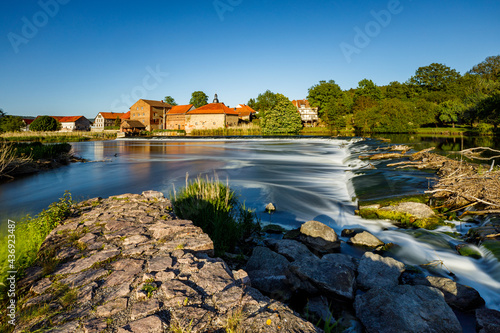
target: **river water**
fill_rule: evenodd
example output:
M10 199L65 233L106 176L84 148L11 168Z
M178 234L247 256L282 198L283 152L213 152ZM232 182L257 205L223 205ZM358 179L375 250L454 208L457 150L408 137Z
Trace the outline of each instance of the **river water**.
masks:
M386 221L362 219L354 214L358 198L367 199L421 193L433 182L433 173L419 171L397 171L386 166L387 162L374 162L375 169L367 167L368 163L359 160L358 156L382 144L376 140L327 138L267 139L240 138L236 139L194 139L122 140L73 143L74 154L95 162L79 163L0 184L0 216L4 230L7 219L18 219L27 214L36 214L69 190L74 198L79 200L128 193L140 193L145 190L158 190L169 196L174 186L184 186L186 176L217 177L238 192L247 207L255 209L262 223L275 223L289 229L298 227L305 221L316 220L331 226L339 235L343 229L360 227L368 230L385 242L398 244L389 254L409 265L423 265L433 273L449 277L448 272L454 272L456 281L477 288L489 308L500 310L500 263L484 248L479 248L484 258L477 260L459 256L453 249L458 242L441 231L453 231L447 228L432 232L420 230L399 230ZM278 210L271 215L264 212L264 206L270 202L274 203ZM343 251L360 256L358 250L344 244ZM465 232L472 224L463 224L458 230Z

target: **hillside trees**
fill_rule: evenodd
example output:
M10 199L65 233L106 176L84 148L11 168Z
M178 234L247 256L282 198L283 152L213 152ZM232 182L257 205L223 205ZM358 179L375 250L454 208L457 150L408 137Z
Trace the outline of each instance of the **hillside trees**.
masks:
M487 57L484 61L474 66L468 73L472 74L476 74L486 79L496 81L500 81L500 55L495 56L491 56Z
M0 132L15 132L20 131L23 126L24 128L24 123L21 117L17 116L16 116L7 115L1 118L0 119Z
M354 115L354 124L357 129L365 132L386 133L402 133L415 131L418 126L414 121L414 107L413 103L396 99L384 99L374 107L359 109Z

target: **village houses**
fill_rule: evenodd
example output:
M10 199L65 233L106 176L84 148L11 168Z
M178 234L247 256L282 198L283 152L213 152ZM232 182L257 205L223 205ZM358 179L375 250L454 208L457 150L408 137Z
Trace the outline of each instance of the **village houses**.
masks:
M167 114L166 125L166 129L173 130L185 130L186 122L186 113L190 111L195 110L193 103L188 105L181 105L173 106L171 110Z

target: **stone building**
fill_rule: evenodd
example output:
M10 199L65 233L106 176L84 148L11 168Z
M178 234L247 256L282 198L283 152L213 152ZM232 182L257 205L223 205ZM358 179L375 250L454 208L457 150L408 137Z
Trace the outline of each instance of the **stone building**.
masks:
M317 125L318 121L318 108L316 107L311 107L307 99L302 99L304 100L293 100L292 102L293 104L297 109L301 116L301 119L304 125L304 126L308 126L313 127Z
M176 130L185 130L186 122L186 113L195 109L193 103L188 105L181 105L173 106L171 110L167 112L166 119L166 125L165 129Z
M207 129L216 129L237 126L239 119L239 113L219 102L216 94L215 96L214 102L193 110L186 113L185 120L186 118L186 125L185 129L187 133L189 133L196 129L202 130Z
M130 120L136 120L140 122L145 125L147 131L151 131L157 129L165 129L166 114L172 107L171 105L163 101L159 101L139 99L135 104L130 107Z

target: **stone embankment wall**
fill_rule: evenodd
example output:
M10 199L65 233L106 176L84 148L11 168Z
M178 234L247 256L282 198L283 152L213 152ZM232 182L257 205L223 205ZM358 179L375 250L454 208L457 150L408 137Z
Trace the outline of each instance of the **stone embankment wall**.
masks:
M29 288L29 292L22 302L24 313L31 307L42 314L19 322L15 332L48 329L52 332L170 332L224 332L236 327L243 332L317 332L317 328L300 317L284 304L264 296L257 290L248 285L249 279L244 271L231 271L224 261L213 257L213 243L207 235L190 221L177 220L172 213L171 204L161 193L149 191L141 195L126 194L105 199L91 199L81 204L78 216L68 219L50 233L39 252L40 266L32 267L24 280L20 282L21 287Z

